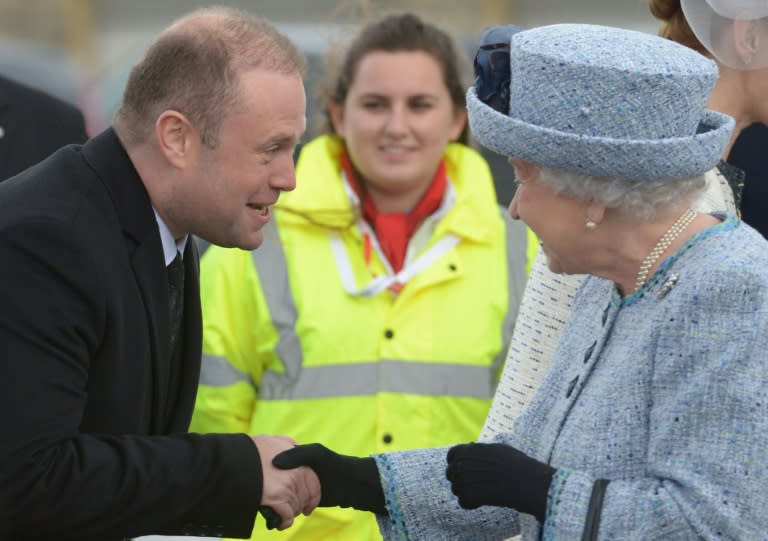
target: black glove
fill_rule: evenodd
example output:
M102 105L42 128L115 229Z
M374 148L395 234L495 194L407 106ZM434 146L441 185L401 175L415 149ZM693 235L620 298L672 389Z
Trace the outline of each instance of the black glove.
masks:
M282 517L270 507L266 506L258 508L262 514L266 522L266 526L268 530L277 529L281 525L282 521Z
M483 505L487 505L511 508L535 516L542 524L546 511L547 495L555 469L530 457L510 446L499 444L473 443L458 445L448 450L446 476L450 482L453 493L458 497L459 505L466 509L475 509Z
M358 510L369 511L379 514L387 514L384 497L377 466L373 458L362 458L340 455L321 445L317 444L300 445L276 455L272 462L274 466L283 469L295 468L303 465L312 468L319 478L321 485L320 507L351 507Z

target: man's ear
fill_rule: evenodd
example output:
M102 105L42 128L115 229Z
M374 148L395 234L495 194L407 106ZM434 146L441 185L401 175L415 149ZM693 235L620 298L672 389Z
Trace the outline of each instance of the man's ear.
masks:
M192 124L183 114L173 110L166 110L158 117L155 127L155 132L160 152L172 166L184 169L189 163L190 159L194 159L201 143L198 130Z
M738 19L733 21L733 37L735 50L745 67L749 67L753 60L760 50L760 45L761 33L758 27L759 21L751 20L740 20Z

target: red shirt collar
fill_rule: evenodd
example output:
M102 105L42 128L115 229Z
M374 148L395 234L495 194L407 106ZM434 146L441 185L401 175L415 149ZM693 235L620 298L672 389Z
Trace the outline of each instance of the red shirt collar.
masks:
M347 153L343 152L341 156L341 165L350 185L361 200L363 217L373 229L381 248L395 272L401 270L403 266L408 242L421 222L436 211L442 202L447 186L447 178L444 160L440 161L437 171L428 188L414 207L410 212L401 212L387 213L379 211L370 195L362 189L356 178L355 172Z

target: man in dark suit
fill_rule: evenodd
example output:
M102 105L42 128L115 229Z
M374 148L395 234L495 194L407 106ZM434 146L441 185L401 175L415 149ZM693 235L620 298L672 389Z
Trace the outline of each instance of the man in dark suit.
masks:
M45 158L59 148L68 144L85 142L87 137L82 113L75 107L50 95L7 78L0 76L0 181L10 177Z
M294 445L287 437L186 434L195 397L202 352L197 253L193 234L218 244L256 249L280 192L295 188L292 152L305 128L305 98L301 76L304 60L293 44L266 22L235 10L215 8L193 12L165 29L131 73L114 126L82 145L62 148L41 163L0 184L0 511L11 539L118 539L147 534L250 537L257 509L269 507L280 515L279 528L288 527L299 512L310 513L320 500L320 486L312 470L280 471L271 464L272 456Z

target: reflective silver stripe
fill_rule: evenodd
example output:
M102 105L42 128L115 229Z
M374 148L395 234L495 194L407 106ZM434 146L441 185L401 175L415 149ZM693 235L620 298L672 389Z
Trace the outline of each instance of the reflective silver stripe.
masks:
M262 289L270 314L271 319L278 333L278 342L275 349L285 368L285 373L270 372L266 379L281 387L285 387L299 375L303 359L303 355L295 329L297 311L288 280L286 259L273 218L263 229L264 241L259 248L251 252L253 261L261 281ZM223 357L204 355L201 369L200 384L219 387L231 385L244 381L256 386L249 374L245 373L234 367Z
M525 224L519 220L513 220L506 208L500 207L506 230L506 255L509 267L507 271L508 279L508 307L506 316L503 322L502 333L503 338L502 347L493 362L494 374L497 374L499 369L506 358L519 307L523 294L527 277L525 269L526 265L527 243L528 238Z
M447 396L489 399L493 396L495 369L485 366L468 366L445 362L412 362L399 360L363 361L342 365L310 367L303 366L303 353L295 330L297 311L289 284L286 259L274 221L264 228L264 243L251 253L261 283L272 321L279 335L276 351L284 366L284 372L265 370L258 388L259 400L299 399L371 395L381 392L393 392L434 396ZM247 380L255 386L249 375L234 368L224 358L207 356L201 382L213 386L225 386Z
M459 365L446 363L433 363L398 361L381 361L329 366L305 367L295 383L290 383L286 375L273 371L265 371L259 391L260 399L265 400L315 398L368 395L384 392L395 392L436 396L463 396L477 398L491 398L493 391L493 372L488 367ZM223 357L204 355L200 383L211 386L227 386L246 381L256 387L249 374L236 369Z
M217 387L229 386L244 381L253 385L253 381L249 374L241 371L231 365L226 358L203 354L202 359L200 378L200 384Z
M273 372L263 374L262 388L272 386L283 387L288 385L298 377L302 369L303 353L295 328L297 320L297 307L290 288L285 254L274 217L263 230L264 234L264 241L258 249L252 251L252 258L260 279L263 293L269 310L270 318L278 333L278 340L275 349L277 356L283 363L284 373Z
M390 392L438 396L447 396L489 399L493 394L495 372L489 366L469 366L446 363L415 362L387 360L383 361L327 366L305 367L293 384L287 384L284 375L265 370L259 395L261 400L304 399L371 395L381 392Z

